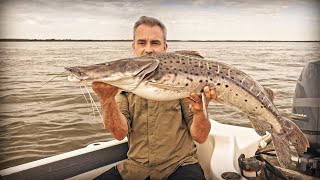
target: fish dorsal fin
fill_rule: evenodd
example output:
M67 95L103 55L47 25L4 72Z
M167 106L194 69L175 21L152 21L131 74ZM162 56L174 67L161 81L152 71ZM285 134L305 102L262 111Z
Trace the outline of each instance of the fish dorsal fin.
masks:
M272 127L271 126L269 123L254 116L250 116L248 117L251 122L251 124L253 128L257 133L258 135L262 136L266 134L266 131L271 130Z
M148 81L148 85L158 88L167 90L180 91L181 91L185 90L185 87L183 86L171 85L158 83L154 82Z
M181 55L189 56L197 58L203 58L201 59L205 58L201 55L200 54L200 53L196 51L186 50L182 50L178 51L175 51L173 52Z
M267 95L272 102L274 101L274 94L273 90L272 90L269 88L263 86L263 87L265 90L267 94Z

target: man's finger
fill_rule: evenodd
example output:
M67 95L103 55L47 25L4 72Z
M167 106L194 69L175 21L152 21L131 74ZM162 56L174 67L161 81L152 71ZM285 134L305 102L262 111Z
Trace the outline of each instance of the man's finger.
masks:
M190 99L192 98L186 97L188 98L184 98L184 100L187 104L192 105L196 104L195 103L194 100Z
M194 93L191 93L190 97L191 95L191 98L195 101L193 102L198 102L196 103L201 102L201 97Z
M210 98L212 99L216 99L217 97L217 95L215 91L213 90L211 90L210 93Z

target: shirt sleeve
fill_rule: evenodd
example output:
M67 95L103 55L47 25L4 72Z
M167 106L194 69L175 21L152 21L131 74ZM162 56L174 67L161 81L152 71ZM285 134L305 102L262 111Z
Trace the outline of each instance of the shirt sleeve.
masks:
M120 112L124 115L127 121L128 127L128 132L130 132L131 128L131 122L129 109L129 105L128 101L127 92L123 91L120 91L115 97L115 99L119 108Z
M193 121L193 117L194 115L189 106L189 104L188 104L182 99L181 98L180 102L183 115L183 117L185 121L189 131Z

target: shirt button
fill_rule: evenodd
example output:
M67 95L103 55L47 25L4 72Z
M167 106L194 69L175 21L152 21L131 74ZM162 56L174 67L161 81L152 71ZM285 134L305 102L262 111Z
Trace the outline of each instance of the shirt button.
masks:
M154 151L151 151L151 154L154 154Z
M153 135L153 132L151 132L150 135Z

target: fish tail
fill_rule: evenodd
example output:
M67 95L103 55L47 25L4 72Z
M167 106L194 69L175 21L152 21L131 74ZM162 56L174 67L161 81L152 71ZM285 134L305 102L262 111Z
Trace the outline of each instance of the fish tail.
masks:
M282 167L284 167L288 168L292 161L291 159L290 150L290 146L289 141L293 145L300 157L301 156L302 156L309 146L309 143L307 139L303 133L295 123L290 120L286 118L282 117L282 124L284 131L285 132L279 133L273 133L272 135L272 139L276 152L277 157L279 162Z
M290 152L289 141L287 138L285 133L272 133L271 136L272 136L272 140L275 150L279 164L283 167L284 167L288 168L292 161L291 158Z
M292 121L284 117L282 117L283 127L285 130L286 135L289 140L295 148L299 156L301 156L307 151L308 147L310 147L308 139L305 136L298 126Z

